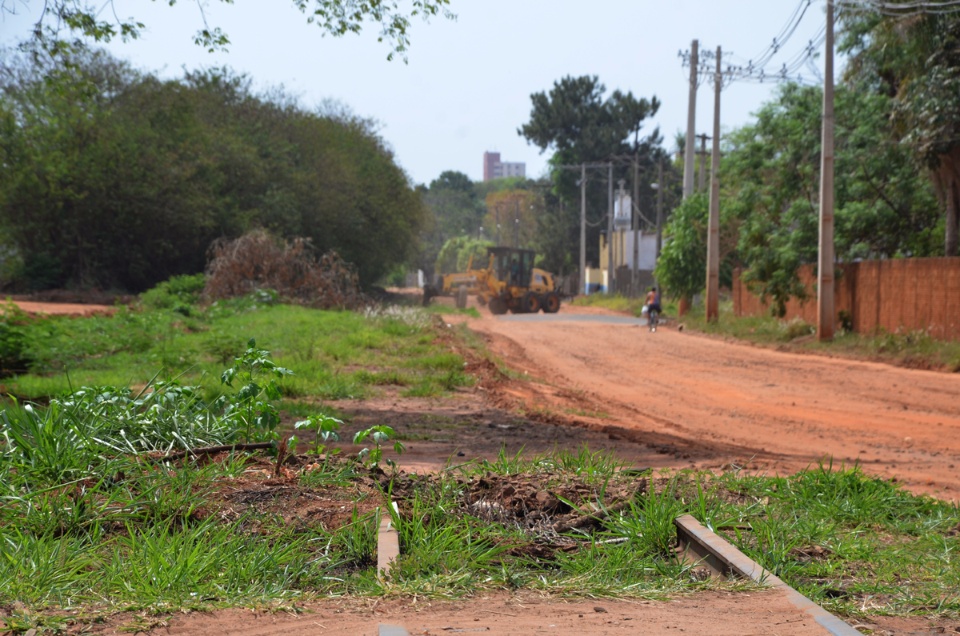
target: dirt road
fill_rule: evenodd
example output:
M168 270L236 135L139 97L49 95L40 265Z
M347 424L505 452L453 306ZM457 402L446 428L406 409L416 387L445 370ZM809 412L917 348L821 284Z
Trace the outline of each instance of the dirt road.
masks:
M468 318L469 327L487 338L489 348L515 368L524 369L534 381L517 385L516 394L529 408L562 412L584 426L647 445L662 457L657 465L693 466L714 469L736 465L772 474L788 474L826 460L836 465L859 463L867 473L898 480L912 491L956 501L960 494L960 375L898 368L882 364L780 352L677 330L672 324L653 333L635 324L598 319L611 313L596 309L564 306L560 314L494 317L482 310L480 319Z
M41 315L64 315L77 316L110 315L116 311L115 307L107 305L70 303L40 302L21 300L12 301L23 311L30 314Z

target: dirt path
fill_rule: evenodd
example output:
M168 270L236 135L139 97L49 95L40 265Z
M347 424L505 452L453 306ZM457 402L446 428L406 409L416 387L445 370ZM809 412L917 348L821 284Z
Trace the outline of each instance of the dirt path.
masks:
M539 381L518 385L517 396L531 406L541 405L567 412L597 415L573 417L582 425L633 441L645 441L665 456L661 464L715 469L737 465L770 473L790 474L825 459L835 465L859 463L867 473L898 480L913 491L951 500L960 499L960 375L898 368L875 363L781 352L683 332L669 325L653 333L635 325L611 324L586 318L605 314L600 309L566 307L551 321L541 315L493 317L483 311L480 319L468 318L469 328L485 336L492 351Z
M116 311L115 307L106 305L94 304L64 303L40 302L21 300L12 301L22 310L30 314L45 315L69 315L76 316L109 315Z

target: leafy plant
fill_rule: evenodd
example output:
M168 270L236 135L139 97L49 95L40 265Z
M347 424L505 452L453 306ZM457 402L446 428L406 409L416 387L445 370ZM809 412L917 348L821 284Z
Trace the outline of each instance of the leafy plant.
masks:
M339 436L338 432L343 422L341 420L325 414L318 415L310 415L307 419L296 422L295 429L300 430L311 430L315 432L314 446L313 452L318 455L324 454L327 450L325 445L329 442L339 440ZM339 452L339 449L332 449L333 453Z
M277 365L267 357L269 352L256 347L256 340L252 338L248 341L248 348L240 357L236 358L233 366L225 370L221 376L222 384L233 387L235 382L242 383L236 394L236 401L228 406L228 413L238 413L243 423L244 437L248 441L256 439L278 439L276 428L280 420L278 410L269 400L279 400L282 395L277 381L288 375L292 375L292 371Z
M392 427L385 425L376 425L367 429L359 431L354 435L353 444L363 444L369 437L374 443L373 448L365 448L360 451L359 456L366 463L371 466L377 466L383 458L383 450L382 445L396 435L395 431ZM393 443L393 450L398 454L402 454L405 449L404 445L398 440ZM391 459L387 459L387 464L396 470L396 462Z
M782 338L788 341L807 336L815 333L815 327L798 317L788 321L784 322L781 327L782 331Z

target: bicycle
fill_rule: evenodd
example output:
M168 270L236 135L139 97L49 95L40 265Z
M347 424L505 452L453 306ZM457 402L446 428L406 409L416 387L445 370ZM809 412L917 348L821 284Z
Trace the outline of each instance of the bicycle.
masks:
M653 308L648 311L648 324L650 332L655 332L659 321L659 312Z

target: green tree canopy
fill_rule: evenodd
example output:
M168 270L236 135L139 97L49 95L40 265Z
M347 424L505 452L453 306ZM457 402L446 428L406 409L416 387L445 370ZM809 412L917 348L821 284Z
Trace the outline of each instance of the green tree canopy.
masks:
M518 133L542 151L554 151L549 163L553 168L554 194L558 203L552 214L560 213L559 200L564 200L563 211L570 219L553 219L552 230L565 229L563 233L552 231L547 236L557 244L546 244L546 235L540 245L543 252L558 255L564 253L574 254L579 252L579 174L564 167L584 163L615 161L614 184L618 179L632 180L630 161L633 156L638 159L642 176L641 196L650 196L650 175L655 174L655 163L666 155L660 147L662 140L656 128L649 136L641 137L640 132L644 121L656 113L660 105L658 98L637 98L632 93L616 90L606 97L606 88L596 76L566 77L556 82L550 92L539 92L531 95L532 106L529 121L518 129ZM607 174L592 169L588 174L587 211L588 232L587 245L587 260L596 263L598 254L598 237L606 227L603 222L608 210L608 193Z
M771 300L775 312L782 312L788 299L803 295L796 273L800 264L816 262L818 243L819 180L822 90L790 84L781 87L775 99L763 105L756 115L756 121L726 135L721 166L721 251L725 265L721 275L726 279L731 266L744 266L744 279L762 296ZM893 104L889 96L840 86L836 93L835 188L835 246L838 260L932 255L943 230L931 184L918 172L908 149L890 139L889 119ZM705 278L705 202L693 197L677 210L666 232L668 238L657 273L667 290L683 296L702 289Z
M7 55L0 71L0 192L0 228L21 265L16 282L28 287L93 286L139 291L175 275L203 271L207 246L217 237L236 237L258 226L284 237L307 236L320 251L336 249L344 259L356 265L362 284L371 284L391 268L412 258L425 217L422 201L368 122L339 110L333 115L306 110L278 91L269 98L251 94L248 79L223 69L187 74L182 81L162 81L151 75L138 73L102 52L79 49L69 53L69 63L41 55Z
M788 298L802 294L795 273L800 264L816 262L818 246L819 182L822 89L788 84L780 89L777 99L761 107L756 122L730 134L723 165L724 205L740 223L739 256L746 268L745 279L764 295L770 296L781 311ZM835 192L835 248L838 260L930 255L934 250L938 212L928 182L918 175L908 150L890 140L888 123L892 105L889 97L839 86L836 92Z
M628 140L633 135L633 145L639 144L639 132L644 120L656 113L660 105L656 96L650 99L634 97L632 93L616 90L605 99L606 88L596 76L567 77L555 82L549 93L539 92L531 95L532 106L530 121L519 128L518 133L543 151L553 149L571 163L603 160L611 155L630 151Z
M428 187L421 189L421 194L429 216L423 235L423 253L420 264L421 268L428 272L432 271L441 248L452 238L471 235L477 238L484 213L483 200L478 196L477 187L465 174L455 171L445 171L430 183Z
M397 0L288 0L289 4L305 15L308 23L318 26L324 35L342 36L349 33L358 33L367 25L375 25L379 30L378 41L387 42L390 47L389 60L396 54L405 55L410 44L409 33L412 18L420 17L426 20L439 14L448 17L454 17L447 9L450 0L412 0L402 3ZM85 37L97 42L106 42L118 36L125 40L138 38L147 26L135 18L120 19L112 1L94 6L80 0L44 0L39 19L33 29L34 40L54 51L63 50L69 46L63 38L64 33ZM229 46L229 36L218 26L208 22L203 3L198 3L198 21L201 25L194 38L195 43L212 51ZM0 14L16 10L18 5L30 0L0 0ZM219 0L224 4L232 4L232 0ZM168 4L175 5L177 0L168 0Z
M930 173L945 213L944 234L944 253L954 257L960 248L960 13L945 11L917 12L913 10L879 12L862 7L841 14L846 31L840 48L853 56L847 72L849 79L866 89L892 98L893 137L907 144Z

